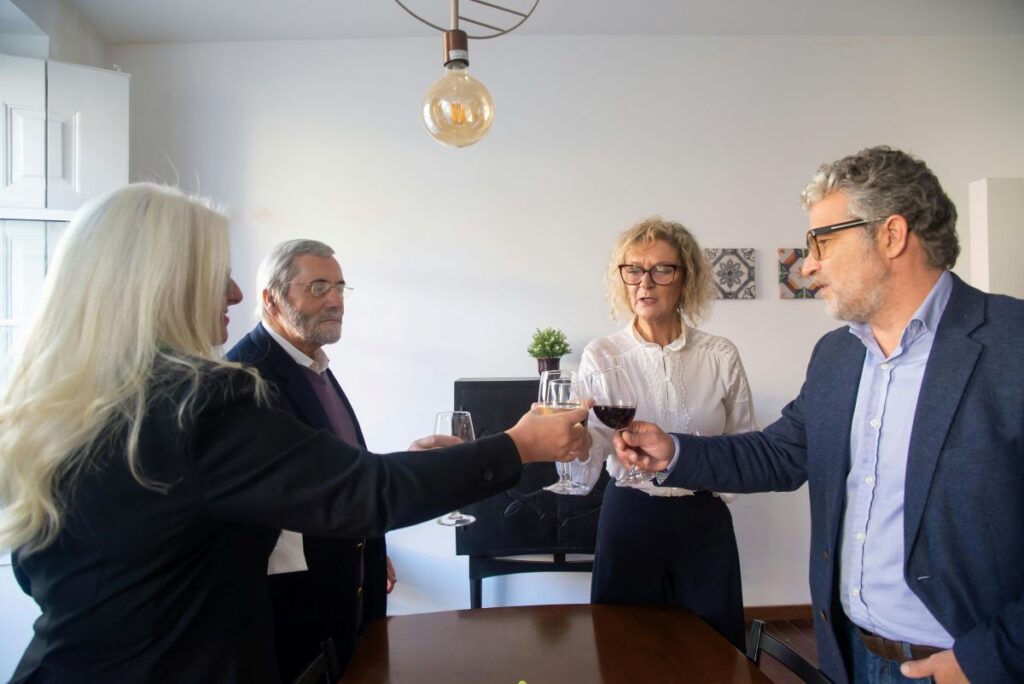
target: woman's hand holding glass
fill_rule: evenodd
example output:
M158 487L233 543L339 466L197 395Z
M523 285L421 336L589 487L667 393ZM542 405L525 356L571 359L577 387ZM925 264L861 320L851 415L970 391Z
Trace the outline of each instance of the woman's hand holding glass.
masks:
M506 431L515 443L522 463L553 461L563 462L572 460L587 452L590 444L586 429L580 424L587 419L588 408L572 409L552 415L542 415L539 406L535 406L531 411L523 415L516 425Z

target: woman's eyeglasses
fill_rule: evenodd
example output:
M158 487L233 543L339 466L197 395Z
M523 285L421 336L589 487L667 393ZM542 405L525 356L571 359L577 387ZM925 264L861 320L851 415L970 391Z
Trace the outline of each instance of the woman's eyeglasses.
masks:
M649 269L645 269L635 265L625 264L620 264L618 267L620 276L623 282L628 285L639 285L646 274L650 274L651 280L658 285L669 285L675 280L676 274L679 270L681 266L670 264L661 264L653 266Z

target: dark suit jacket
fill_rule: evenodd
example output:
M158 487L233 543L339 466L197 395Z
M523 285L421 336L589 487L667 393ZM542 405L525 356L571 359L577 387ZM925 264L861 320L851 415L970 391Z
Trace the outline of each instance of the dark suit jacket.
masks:
M514 443L504 434L430 453L393 454L383 458L349 446L324 431L314 431L285 413L258 407L252 398L252 376L233 369L202 377L198 406L183 428L179 423L175 387L153 387L153 404L141 429L139 451L142 469L149 478L168 485L166 493L141 486L131 475L124 457L124 435L111 434L92 450L94 458L66 499L67 514L55 543L31 555L14 553L15 572L22 586L42 608L34 636L14 675L14 682L280 682L274 651L265 566L280 528L324 536L378 536L389 530L421 522L514 485L522 469Z
M954 653L972 683L1024 682L1024 301L980 292L953 276L953 291L938 328L921 387L909 447L905 495L905 551L904 576L911 589L955 640ZM808 481L812 524L810 582L821 668L836 682L847 681L839 643L847 622L838 603L837 556L850 457L851 426L866 347L844 327L823 337L815 347L800 395L783 409L781 418L762 432L707 439L681 435L681 457L665 484L701 489L742 492L795 490Z
M383 537L364 539L344 539L304 536L303 545L308 571L273 575L269 578L275 623L275 637L282 676L285 680L295 679L320 651L320 642L333 637L343 668L350 657L363 625L386 614L386 545ZM274 404L314 429L331 431L330 421L302 369L260 324L228 351L227 359L253 366L275 389ZM359 448L366 446L357 418L345 394L329 369L327 375L355 425Z

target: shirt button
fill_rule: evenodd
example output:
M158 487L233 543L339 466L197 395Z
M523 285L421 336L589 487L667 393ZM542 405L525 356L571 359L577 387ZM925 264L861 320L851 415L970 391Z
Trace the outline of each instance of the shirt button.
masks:
M873 476L868 476L865 478L865 482L870 485L874 483L875 479Z
M865 538L865 534L863 532L860 532L856 533L855 537L858 541L863 542Z
M876 418L870 421L870 426L874 428L878 428L879 427L881 423L879 422L881 421Z
M853 596L859 596L860 594L860 590L857 588L853 588L851 594L852 592Z
M887 362L883 362L880 366L881 369L886 371L890 369L890 364Z

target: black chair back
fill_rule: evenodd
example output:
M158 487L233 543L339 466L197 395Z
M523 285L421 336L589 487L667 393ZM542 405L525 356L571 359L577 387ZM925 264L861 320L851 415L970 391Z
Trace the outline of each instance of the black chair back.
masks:
M747 643L746 657L760 666L761 653L766 653L779 662L804 682L808 684L832 684L830 680L814 666L781 640L770 634L765 629L765 621L756 619L752 623Z

